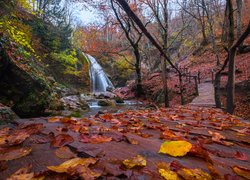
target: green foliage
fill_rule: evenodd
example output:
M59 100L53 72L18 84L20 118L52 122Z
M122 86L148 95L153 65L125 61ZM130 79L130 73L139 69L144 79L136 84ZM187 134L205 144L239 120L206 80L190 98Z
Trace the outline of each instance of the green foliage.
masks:
M16 43L34 53L36 53L35 52L31 45L32 32L30 27L22 23L17 20L5 17L1 19L0 20L0 32L4 34L5 37L9 38L9 40Z
M71 51L67 50L66 51L58 52L60 53L53 52L51 53L51 57L55 60L56 60L62 63L67 66L75 66L76 64L78 59L76 57L76 51L74 50Z
M25 0L17 0L17 4L28 11L29 12L33 14L36 14L33 12L33 8L31 2L33 3L36 1L34 0L33 0L30 2L31 1Z
M127 78L134 72L132 68L131 69L131 64L129 62L133 63L131 62L133 62L133 57L131 56L127 56L126 59L123 57L118 58L115 62L115 67L119 70L120 76L120 77L125 79Z
M71 27L68 25L63 26L62 24L60 27L58 27L53 25L45 22L41 19L39 18L35 18L31 21L28 21L27 24L28 24L32 27L33 33L36 37L37 36L41 38L41 43L47 48L52 51L57 51L57 52L66 50L67 49L71 49L71 43L70 39L72 31Z
M54 52L53 51L50 55L52 58L54 60L61 63L65 68L65 72L63 73L70 74L79 75L79 71L76 70L77 60L78 62L76 50L74 49L72 50L68 50L62 51L58 53Z

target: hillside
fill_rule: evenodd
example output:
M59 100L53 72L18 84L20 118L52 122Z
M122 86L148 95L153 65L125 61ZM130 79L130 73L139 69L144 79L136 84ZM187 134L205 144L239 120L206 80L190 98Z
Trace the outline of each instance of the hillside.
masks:
M89 79L89 73L88 63L81 51L77 51L71 44L67 36L71 35L70 27L65 26L59 27L45 21L20 7L18 7L6 13L0 21L0 73L0 103L10 107L21 117L34 117L48 115L63 108L63 104L60 100L63 96L77 94L80 92L88 92L90 88Z

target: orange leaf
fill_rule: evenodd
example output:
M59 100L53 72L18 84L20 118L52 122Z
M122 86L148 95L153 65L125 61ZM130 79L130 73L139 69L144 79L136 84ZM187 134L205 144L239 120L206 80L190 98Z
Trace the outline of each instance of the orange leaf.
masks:
M60 134L58 135L52 139L51 144L52 146L57 147L61 147L63 146L71 143L74 142L73 136L72 138L70 135L66 134Z
M86 143L90 143L95 144L108 142L112 141L112 138L110 137L103 136L99 135L95 135L91 136L90 137L83 134L81 134L80 137L80 142Z

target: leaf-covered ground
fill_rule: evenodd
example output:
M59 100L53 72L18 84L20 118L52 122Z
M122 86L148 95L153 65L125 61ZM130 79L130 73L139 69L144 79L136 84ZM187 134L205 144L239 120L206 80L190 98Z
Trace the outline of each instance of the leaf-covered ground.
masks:
M187 106L179 106L169 109L125 111L117 114L100 114L79 119L74 118L60 117L30 119L25 121L19 120L16 126L0 128L0 167L1 179L30 179L34 178L41 179L77 179L116 179L120 178L131 179L224 179L250 179L250 148L249 143L250 123L237 117L222 113L220 110Z

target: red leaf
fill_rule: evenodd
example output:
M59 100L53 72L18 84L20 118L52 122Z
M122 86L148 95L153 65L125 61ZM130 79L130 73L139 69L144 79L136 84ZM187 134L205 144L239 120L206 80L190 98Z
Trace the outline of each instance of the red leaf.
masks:
M234 156L235 158L241 160L245 161L249 159L248 158L246 154L238 151L237 150Z
M72 138L70 135L66 134L60 134L58 135L52 139L51 144L52 146L57 147L61 147L71 143L74 142L73 136Z

